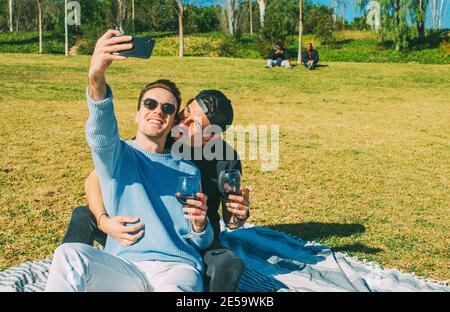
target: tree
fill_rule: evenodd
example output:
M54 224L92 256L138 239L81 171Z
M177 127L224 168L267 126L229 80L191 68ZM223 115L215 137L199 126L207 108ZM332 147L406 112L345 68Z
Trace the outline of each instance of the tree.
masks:
M127 4L125 0L117 0L117 6L118 6L117 10L117 14L116 18L118 29L121 33L124 33L124 27L123 27L126 17L126 12Z
M69 46L68 39L68 16L67 12L68 8L67 4L67 0L65 0L65 4L64 8L65 12L65 20L64 18L65 26L65 56L69 56L69 49L68 44Z
M179 57L183 57L184 55L184 42L183 23L183 15L184 9L183 4L183 0L178 0L178 15L179 35Z
M297 33L297 25L299 14L298 2L290 0L277 0L268 2L267 9L267 14L265 19L264 26L261 32L261 38L267 48L271 47L276 41L282 42L283 45L288 46L293 38L291 35Z
M414 18L415 18L418 35L419 38L421 39L425 38L425 28L426 10L428 2L428 0L412 0L412 9Z
M234 36L237 34L238 26L239 22L238 17L240 2L240 0L228 0L226 1L227 7L227 12L228 30L230 35Z
M9 28L10 32L13 32L14 31L13 24L13 0L9 0Z
M398 51L408 46L408 34L407 11L407 0L393 0L394 20L395 25L394 32L394 39L395 49Z
M411 1L417 1L415 0L379 0L378 2L380 5L381 17L382 28L383 34L387 34L392 37L395 49L398 51L407 48L409 43L409 27L408 23L409 13L409 9L411 6ZM362 8L370 1L360 0L359 3Z
M263 29L265 20L266 1L267 0L257 0L259 5L260 19L260 29Z
M337 0L332 0L333 17L334 22L338 21L337 20Z
M301 0L299 0L299 30L298 49L298 56L297 63L300 64L301 64L302 52L302 44L303 26L303 1Z
M252 0L249 0L249 10L250 26L250 33L252 36L253 32L253 23L252 8Z
M135 27L135 5L134 0L131 0L131 12L132 26L132 30L134 33Z

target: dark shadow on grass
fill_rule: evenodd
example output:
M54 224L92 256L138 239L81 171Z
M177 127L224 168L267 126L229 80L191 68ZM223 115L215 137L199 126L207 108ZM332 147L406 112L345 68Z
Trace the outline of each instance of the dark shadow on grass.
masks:
M346 237L355 234L363 233L365 231L365 227L360 224L350 224L330 223L308 222L309 223L291 224L281 224L270 226L269 227L296 235L297 236L304 240L312 241L321 240L332 237Z
M335 252L358 252L368 254L373 254L378 253L383 251L383 249L377 248L372 247L357 243L355 244L351 244L334 247L331 249Z
M328 223L308 222L310 223L292 224L282 224L270 226L268 227L288 233L307 241L315 241L319 243L322 240L333 237L347 237L356 234L360 234L365 232L365 226L361 224L350 224ZM368 246L359 243L351 244L332 247L332 252L359 252L369 254L374 254L384 251L381 249Z

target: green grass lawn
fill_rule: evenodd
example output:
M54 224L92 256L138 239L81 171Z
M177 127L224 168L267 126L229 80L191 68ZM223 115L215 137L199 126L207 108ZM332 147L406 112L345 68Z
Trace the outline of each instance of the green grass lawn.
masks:
M386 267L397 268L426 277L442 280L450 279L448 267L450 222L450 65L327 63L316 71L309 72L300 67L288 70L278 68L265 70L263 60L155 57L147 61L133 60L113 65L107 78L114 91L120 131L123 138L132 137L135 131L133 119L137 97L141 88L147 83L158 78L172 79L179 84L185 101L204 88L218 88L227 93L235 105L235 124L279 124L281 129L280 168L273 172L261 172L259 161L244 160L244 182L252 188L252 224L274 227L371 261L376 261ZM83 56L71 57L24 54L0 54L0 208L0 270L27 260L50 257L65 233L72 208L85 203L84 180L92 167L91 156L85 140L84 127L88 114L85 98L86 74L90 58Z

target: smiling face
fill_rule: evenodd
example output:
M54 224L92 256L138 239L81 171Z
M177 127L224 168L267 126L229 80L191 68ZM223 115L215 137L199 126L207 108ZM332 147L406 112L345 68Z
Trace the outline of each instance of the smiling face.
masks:
M175 113L169 114L164 113L161 106L165 103L174 105L176 112L178 104L175 96L167 90L162 88L155 88L147 91L142 98L140 107L136 114L135 119L138 126L138 132L140 132L148 138L158 140L166 137L169 133L175 122ZM154 110L150 109L143 104L147 99L152 99L158 102L158 104Z
M191 145L192 146L198 145L197 141L202 143L200 144L204 144L211 140L215 136L209 136L203 137L203 131L206 127L210 125L210 122L196 100L194 100L188 104L183 111L181 111L178 117L179 121L179 125L188 129ZM194 136L201 136L202 140L194 140Z

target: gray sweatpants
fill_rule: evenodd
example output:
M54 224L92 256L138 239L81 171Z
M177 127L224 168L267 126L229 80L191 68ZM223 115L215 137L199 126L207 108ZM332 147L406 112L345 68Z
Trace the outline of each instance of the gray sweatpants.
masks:
M52 292L81 292L85 291L112 292L177 292L190 291L199 292L203 291L203 283L201 275L193 266L179 262L148 261L140 262L131 262L85 244L75 243L63 244L56 249L52 263L45 291Z
M277 66L277 62L276 60L268 59L267 62L266 66L269 67ZM288 60L283 60L280 65L281 67L290 68L291 66Z

